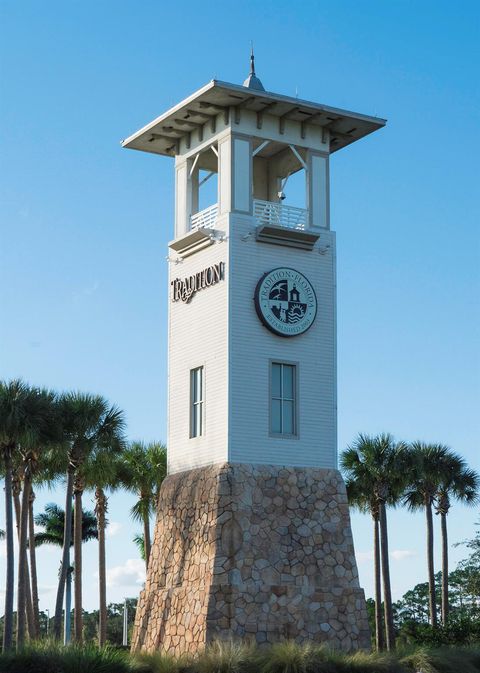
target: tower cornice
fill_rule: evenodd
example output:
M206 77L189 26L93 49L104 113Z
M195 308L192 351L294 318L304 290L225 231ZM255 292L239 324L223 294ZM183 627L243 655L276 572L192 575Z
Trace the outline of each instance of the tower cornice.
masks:
M260 115L267 114L278 118L280 127L286 119L301 123L305 129L309 126L328 130L330 138L330 148L331 154L348 145L385 126L387 120L371 116L267 91L258 90L218 80L213 80L121 142L123 147L173 157L179 153L180 141L193 132L200 132L206 126L214 127L219 114L230 120L230 112L238 115L243 109L252 111Z

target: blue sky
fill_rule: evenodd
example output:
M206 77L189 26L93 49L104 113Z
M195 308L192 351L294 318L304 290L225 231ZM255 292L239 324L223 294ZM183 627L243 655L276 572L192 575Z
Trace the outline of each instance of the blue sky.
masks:
M387 128L332 156L332 228L338 232L338 282L339 448L346 446L358 432L390 431L400 438L448 442L474 466L480 470L479 443L479 169L479 8L477 2L415 1L274 2L170 3L150 2L48 2L0 0L1 123L1 272L0 377L21 376L33 383L102 393L126 410L130 438L165 439L166 389L167 244L173 233L173 164L168 159L120 149L120 140L213 78L241 84L247 73L250 39L256 44L257 72L268 90L388 118ZM130 539L136 529L127 516L133 498L120 493L110 503L109 601L137 592L142 569ZM395 511L391 515L392 579L395 598L425 577L423 517ZM362 583L371 594L371 526L367 517L352 516ZM47 549L40 554L41 607L53 608L59 552ZM478 511L455 507L449 520L452 542L471 536ZM96 606L96 545L85 546L85 606ZM38 494L38 507L63 498L60 492Z

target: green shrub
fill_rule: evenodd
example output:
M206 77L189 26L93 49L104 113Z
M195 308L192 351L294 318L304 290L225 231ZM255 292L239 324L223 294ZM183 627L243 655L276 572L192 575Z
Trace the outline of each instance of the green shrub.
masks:
M401 657L400 661L406 666L408 671L421 671L421 673L478 673L480 670L480 656L479 652L473 649L450 648L432 649L423 647L415 649L411 654Z
M73 645L66 647L50 642L42 642L29 645L20 653L8 652L0 656L0 673L132 673L132 668L128 656L120 651L110 648L100 649L92 645L79 646Z
M165 653L160 652L150 653L138 653L133 656L132 661L135 671L139 673L187 673L191 662L191 657L184 656L180 657L174 657Z
M258 658L259 668L262 673L310 673L312 661L314 645L307 644L300 645L293 641L283 641L275 644L261 652Z
M463 616L451 618L445 626L440 624L434 628L430 625L425 623L420 623L413 621L407 622L403 625L399 635L399 640L411 644L423 645L434 648L438 648L446 645L457 646L464 646L473 645L480 642L480 620Z
M363 651L359 651L354 654L344 657L340 667L338 671L342 673L406 673L406 667L399 662L396 656L385 653L368 653Z
M213 642L202 652L197 655L191 665L192 672L197 673L249 673L249 671L254 670L255 655L256 651L254 646L248 642L230 641L223 641L219 640Z
M162 653L130 655L126 652L108 647L100 649L92 645L64 647L56 643L46 642L30 645L20 653L10 652L0 655L0 673L419 673L480 673L480 648L466 648L446 647L434 649L427 646L398 651L396 655L361 652L348 655L335 651L326 646L307 643L300 645L291 640L260 648L249 644L229 641L217 641L208 646L205 651L194 656L173 657Z

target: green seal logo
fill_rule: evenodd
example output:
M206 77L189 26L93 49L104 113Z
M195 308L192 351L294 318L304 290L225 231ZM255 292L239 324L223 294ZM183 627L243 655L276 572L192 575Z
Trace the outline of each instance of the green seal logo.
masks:
M309 280L302 274L294 269L285 267L279 267L265 274L257 284L255 292L255 305L258 316L262 323L272 332L283 337L290 337L299 335L307 331L314 322L317 311L317 301L314 289Z

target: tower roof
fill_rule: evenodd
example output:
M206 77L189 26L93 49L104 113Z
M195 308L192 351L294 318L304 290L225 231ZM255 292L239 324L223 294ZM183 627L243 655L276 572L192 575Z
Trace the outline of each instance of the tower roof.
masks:
M121 142L123 147L159 154L172 157L178 153L179 141L197 128L202 127L221 112L233 108L268 114L284 120L288 119L327 129L330 135L330 151L335 152L381 128L386 124L386 120L287 96L270 92L250 86L233 84L213 79L203 87ZM253 81L251 72L246 81ZM259 81L253 71L253 76Z

